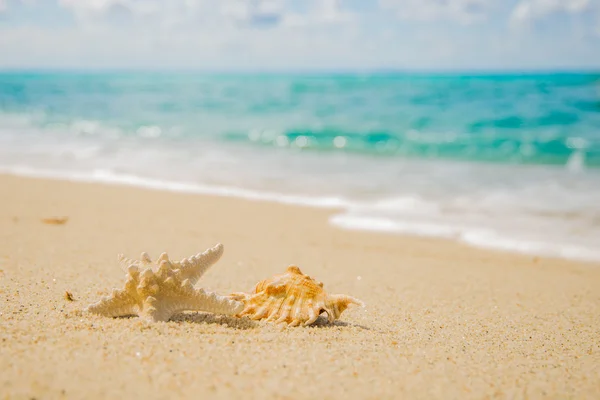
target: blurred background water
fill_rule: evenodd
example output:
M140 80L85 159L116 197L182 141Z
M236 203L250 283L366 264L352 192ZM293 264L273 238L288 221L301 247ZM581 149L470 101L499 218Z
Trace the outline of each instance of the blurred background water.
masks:
M600 74L459 75L455 74L230 74L111 72L96 73L0 72L0 171L11 173L137 185L160 189L235 196L339 209L329 222L339 227L453 238L478 246L580 259L600 260Z

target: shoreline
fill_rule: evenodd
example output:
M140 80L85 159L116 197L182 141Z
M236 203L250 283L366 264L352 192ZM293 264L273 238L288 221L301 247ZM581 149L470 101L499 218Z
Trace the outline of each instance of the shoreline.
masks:
M600 329L599 264L506 253L475 248L448 240L341 230L328 225L330 210L203 195L148 190L131 187L0 175L3 197L0 212L0 376L0 394L9 398L127 398L131 397L224 398L401 398L597 398L600 394L600 343L596 334ZM83 313L85 307L125 282L115 259L119 252L133 258L145 251L155 258L164 250L176 260L204 250L220 241L225 246L223 258L195 285L222 294L250 290L257 281L281 272L291 263L322 282L329 293L345 293L366 302L367 308L349 308L333 326L321 323L309 328L281 328L267 323L201 313L184 313L167 323L144 325L139 318L106 318ZM46 225L41 218L69 217L65 225ZM65 290L72 292L75 302L64 299Z
M55 171L45 172L27 167L28 168L0 168L0 177L7 176L29 179L39 179L55 181L131 188L169 193L232 199L314 209L328 210L328 224L335 229L360 232L371 234L399 236L405 238L415 238L448 241L478 249L531 257L563 260L600 265L600 254L584 247L553 249L550 243L532 241L523 246L521 240L512 240L502 236L482 237L474 232L461 234L448 232L442 227L433 230L438 232L424 231L418 227L407 229L402 225L390 228L389 223L383 222L383 228L378 218L356 218L348 211L354 207L360 207L361 204L341 197L319 197L307 195L296 195L226 186L210 185L182 182L169 182L151 178L145 178L134 175L118 174L107 172L92 174L75 172L62 175ZM374 229L373 224L380 227Z

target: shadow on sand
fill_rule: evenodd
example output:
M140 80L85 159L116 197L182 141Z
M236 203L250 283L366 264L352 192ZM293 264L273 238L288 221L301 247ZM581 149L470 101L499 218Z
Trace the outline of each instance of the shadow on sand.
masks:
M183 314L178 314L172 317L170 321L175 322L188 322L202 324L200 323L213 324L217 324L229 327L235 329L245 330L254 328L258 326L256 323L248 318L238 318L229 316L206 313L181 313Z
M178 323L187 322L200 324L204 323L209 324L216 324L239 330L245 330L257 328L262 324L247 317L236 317L197 312L195 313L182 313L174 315L168 322ZM325 315L321 315L311 326L307 327L300 326L298 327L289 327L289 329L314 328L315 329L330 329L338 327L353 327L365 330L371 331L372 329L363 325L345 322L337 320L330 324ZM135 318L135 315L127 316L115 317L119 319L124 319ZM282 329L287 327L283 324L278 324Z
M329 323L327 317L322 314L315 322L311 327L316 328L323 329L339 327L354 327L359 328L365 330L370 330L372 329L363 325L350 323L338 320L334 321L333 323Z

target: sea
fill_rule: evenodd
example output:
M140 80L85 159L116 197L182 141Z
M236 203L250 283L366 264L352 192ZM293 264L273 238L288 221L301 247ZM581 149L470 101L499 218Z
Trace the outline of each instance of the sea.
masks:
M117 71L91 72L59 71L0 71L0 173L138 186L161 190L219 195L332 209L329 223L337 228L446 238L481 247L529 254L593 261L600 261L600 73L530 73L484 74L383 72L371 73L241 73Z

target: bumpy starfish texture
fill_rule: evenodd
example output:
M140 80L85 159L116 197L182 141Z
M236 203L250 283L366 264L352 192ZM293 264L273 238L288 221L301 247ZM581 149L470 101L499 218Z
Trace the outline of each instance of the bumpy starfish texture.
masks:
M245 307L237 316L242 316L246 315L255 320L266 319L267 322L284 323L293 326L302 325L306 326L314 323L322 312L327 313L329 323L333 322L352 304L364 306L363 302L350 296L340 294L330 295L325 292L322 283L307 275L303 274L298 267L293 265L288 267L284 273L262 281L255 286L254 292L249 294L241 292L231 294L230 298L243 302Z
M202 289L195 289L193 286L208 269L212 265L218 261L223 253L223 244L217 244L216 246L196 255L178 262L169 260L167 253L162 253L156 262L153 262L147 253L141 253L141 260L131 260L119 254L119 261L121 266L126 272L126 281L124 289L114 289L111 295L89 306L87 310L92 313L110 317L137 315L151 322L167 321L174 315L182 311L202 311L228 315L235 315L243 309L243 304L227 297L207 292Z

